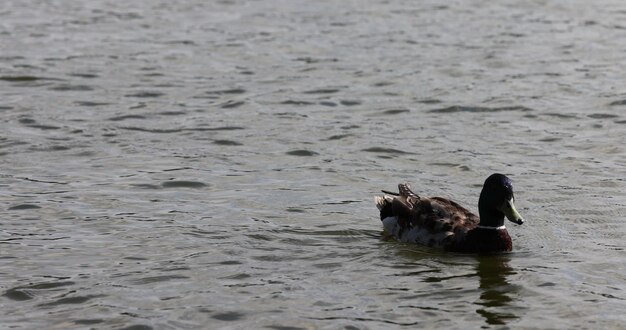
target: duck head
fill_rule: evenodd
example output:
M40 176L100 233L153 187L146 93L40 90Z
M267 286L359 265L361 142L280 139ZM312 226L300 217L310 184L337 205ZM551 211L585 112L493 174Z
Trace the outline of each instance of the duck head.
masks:
M485 182L479 198L479 203L480 225L485 226L498 227L504 225L504 217L513 222L519 225L523 224L524 220L517 211L514 205L514 194L511 180L503 174L496 173L488 177Z

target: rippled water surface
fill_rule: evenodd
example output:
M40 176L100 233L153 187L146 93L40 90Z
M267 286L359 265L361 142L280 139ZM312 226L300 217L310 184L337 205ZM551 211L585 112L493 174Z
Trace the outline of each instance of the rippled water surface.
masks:
M27 0L0 3L0 216L0 299L2 328L195 329L199 328L270 329L499 328L623 328L626 324L626 268L623 237L626 231L626 4L621 1L242 1L49 1ZM514 182L518 208L528 222L523 226L509 225L515 252L497 256L452 255L384 239L373 197L380 189L394 189L398 182L409 181L420 194L447 196L475 210L481 183L492 172L508 173Z

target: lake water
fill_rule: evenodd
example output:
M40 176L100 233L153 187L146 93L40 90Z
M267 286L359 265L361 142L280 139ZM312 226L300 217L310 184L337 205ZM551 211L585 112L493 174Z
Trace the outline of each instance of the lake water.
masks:
M255 1L51 1L29 0L0 3L0 217L0 328L27 329L290 329L485 328L616 329L626 327L626 267L623 238L626 231L626 4L622 1ZM482 182L492 172L508 173L515 185L517 207L527 221L523 226L508 225L514 244L514 253L481 257L446 253L386 240L372 198L381 189L393 190L399 182L410 181L417 193L449 197L475 211Z

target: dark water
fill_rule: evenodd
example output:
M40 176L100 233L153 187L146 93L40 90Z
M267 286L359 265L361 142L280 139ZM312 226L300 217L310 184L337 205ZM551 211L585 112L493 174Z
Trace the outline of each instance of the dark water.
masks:
M495 328L616 329L626 326L625 260L626 170L626 5L621 1L462 1L456 2L416 1L31 1L5 1L0 4L0 173L1 183L0 278L1 328L195 329L199 328L274 329ZM372 197L381 189L393 189L398 182L409 180L420 194L448 196L475 210L481 183L491 172L506 172L514 181L518 207L528 224L509 227L516 251L506 255L481 257L446 254L383 239Z

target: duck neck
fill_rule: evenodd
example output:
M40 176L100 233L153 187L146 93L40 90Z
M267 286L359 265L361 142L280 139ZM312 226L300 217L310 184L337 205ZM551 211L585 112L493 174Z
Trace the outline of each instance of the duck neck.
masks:
M495 229L504 226L504 214L500 211L496 209L491 207L487 207L479 202L479 213L480 219L479 226L483 228L491 228L491 227Z

